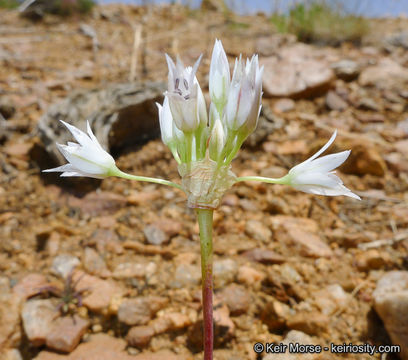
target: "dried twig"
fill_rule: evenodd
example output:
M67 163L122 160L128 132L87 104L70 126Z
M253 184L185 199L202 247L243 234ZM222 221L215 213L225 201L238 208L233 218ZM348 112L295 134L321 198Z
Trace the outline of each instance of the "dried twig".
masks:
M402 233L396 234L393 238L389 239L383 239L370 242L366 243L362 243L357 246L362 250L366 250L371 248L375 248L388 245L392 245L403 240L408 239L408 232L404 232Z
M134 36L133 51L132 49L131 61L130 72L129 81L131 82L135 81L136 76L137 64L137 60L141 43L142 37L142 25L138 25L135 29Z

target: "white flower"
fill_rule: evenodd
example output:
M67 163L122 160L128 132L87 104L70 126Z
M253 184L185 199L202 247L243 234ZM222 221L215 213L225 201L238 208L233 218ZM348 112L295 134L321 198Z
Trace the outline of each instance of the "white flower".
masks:
M261 107L262 89L262 81L263 67L259 68L258 59L257 55L254 55L251 60L247 59L245 66L241 57L236 60L232 79L230 87L226 111L226 119L228 128L241 131L247 134L251 133L256 127Z
M61 120L62 123L67 127L79 144L71 142L66 145L57 144L58 148L69 163L52 169L42 170L45 172L62 172L61 177L75 176L82 176L96 178L104 178L113 174L117 169L115 162L112 156L103 149L94 135L90 127L89 122L87 122L87 134L73 126Z
M167 95L164 99L163 106L158 103L156 103L159 113L159 119L161 132L162 142L168 146L173 140L174 142L173 133L173 119L170 108L169 103L169 101Z
M168 90L165 94L169 99L169 103L173 118L178 128L184 132L193 132L201 125L207 124L207 117L205 101L200 87L195 75L201 59L201 55L196 62L193 68L189 67L184 68L183 64L178 57L176 65L173 61L166 53L166 58L169 70L168 81Z
M209 90L211 99L214 104L216 104L220 111L223 109L226 103L228 95L230 83L230 70L228 61L227 57L220 40L216 40L214 45L210 67L209 80Z
M336 130L330 139L318 152L308 159L292 168L286 176L281 180L284 180L286 184L290 185L299 190L308 193L329 196L335 196L342 195L361 200L360 197L352 192L344 186L342 180L337 176L333 170L342 164L348 157L350 153L350 150L328 155L318 158L333 142L337 134Z

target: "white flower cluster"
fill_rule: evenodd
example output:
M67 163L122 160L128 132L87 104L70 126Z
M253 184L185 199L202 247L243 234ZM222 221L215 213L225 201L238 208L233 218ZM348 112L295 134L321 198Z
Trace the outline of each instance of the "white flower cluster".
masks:
M233 74L231 79L228 59L220 41L216 40L212 55L209 79L209 85L211 101L208 120L206 105L202 91L195 75L201 59L201 56L192 68L184 66L179 58L175 64L171 58L166 55L169 70L168 83L168 89L162 106L158 104L161 130L163 142L168 145L179 163L189 163L203 159L208 149L210 158L221 165L228 165L231 161L245 139L256 127L261 106L262 88L262 75L263 69L259 67L257 54L244 62L241 57L236 60Z

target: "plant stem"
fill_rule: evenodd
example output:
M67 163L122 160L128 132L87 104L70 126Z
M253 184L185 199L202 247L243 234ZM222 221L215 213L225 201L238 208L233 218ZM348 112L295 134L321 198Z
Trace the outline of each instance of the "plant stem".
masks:
M212 266L213 261L212 238L213 214L213 209L197 209L197 213L200 231L201 253L202 283L203 321L203 333L204 355L204 360L213 360L213 340L214 336L213 319L213 289Z
M148 182L155 183L163 185L171 186L184 191L181 185L172 182L167 180L140 176L132 175L124 172L118 169L114 171L113 171L111 175L111 176L115 176L123 178L132 180Z
M257 181L269 183L278 184L283 184L287 185L289 184L288 181L287 175L279 179L256 176L252 176L238 177L235 182L252 181Z

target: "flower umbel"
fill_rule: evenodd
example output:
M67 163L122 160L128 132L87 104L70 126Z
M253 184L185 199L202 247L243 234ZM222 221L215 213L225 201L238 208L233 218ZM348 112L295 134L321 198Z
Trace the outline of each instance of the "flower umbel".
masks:
M75 127L61 120L60 120L68 129L77 141L79 143L68 142L68 145L57 144L58 148L69 163L52 169L42 170L45 172L62 172L61 177L75 176L82 176L102 179L113 174L117 169L115 162L112 156L105 151L99 143L97 139L94 135L88 121L87 124L87 134Z

